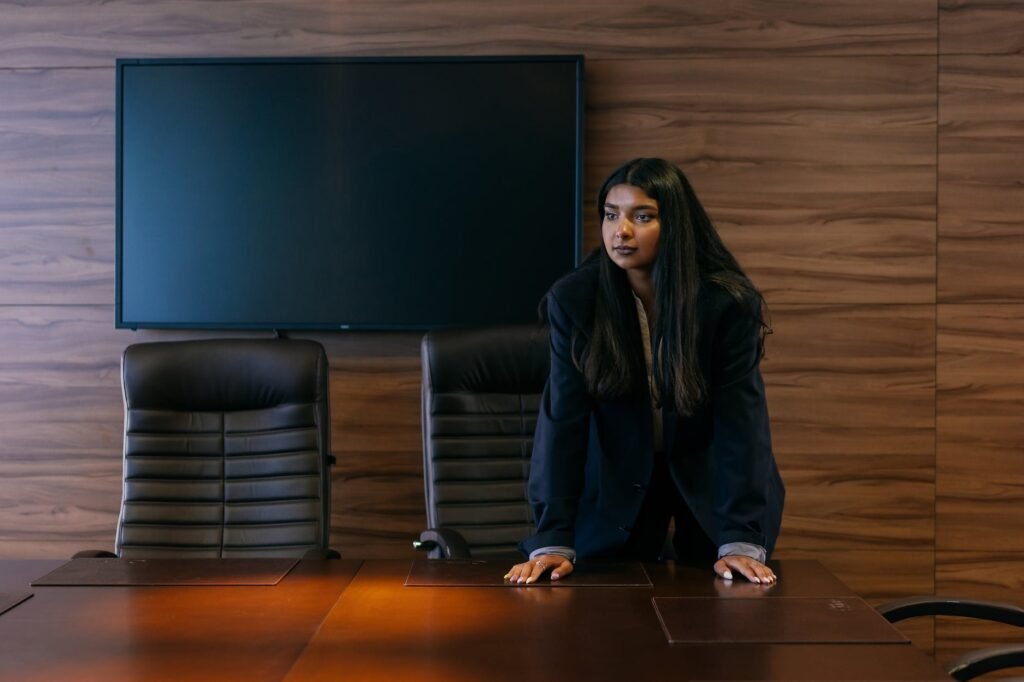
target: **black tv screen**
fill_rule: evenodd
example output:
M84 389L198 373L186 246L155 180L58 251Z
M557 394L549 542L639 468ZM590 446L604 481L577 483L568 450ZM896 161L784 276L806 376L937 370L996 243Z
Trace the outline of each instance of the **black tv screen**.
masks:
M117 241L115 325L122 328L319 329L420 329L536 320L537 305L550 284L578 263L581 238L582 56L471 58L122 59L117 61Z

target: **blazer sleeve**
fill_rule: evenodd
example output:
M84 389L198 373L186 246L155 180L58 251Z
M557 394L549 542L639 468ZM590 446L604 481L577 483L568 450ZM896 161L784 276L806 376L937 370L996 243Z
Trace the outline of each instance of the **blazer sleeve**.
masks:
M583 376L573 363L572 354L574 323L554 296L549 294L547 301L550 335L550 374L543 393L535 431L528 487L528 495L537 527L536 533L520 543L520 548L528 554L536 549L547 546L573 547L578 503L583 490L588 428L594 402L586 387Z
M774 462L764 384L760 371L761 341L760 316L750 303L731 300L719 321L714 340L711 393L713 416L712 460L714 469L713 507L719 530L716 545L741 542L767 547L775 543L766 536L770 509L769 492L774 469Z

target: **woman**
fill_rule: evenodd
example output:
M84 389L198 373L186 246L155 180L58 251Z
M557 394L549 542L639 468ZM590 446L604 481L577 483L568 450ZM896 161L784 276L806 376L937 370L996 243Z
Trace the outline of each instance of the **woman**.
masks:
M536 533L519 544L531 559L513 567L505 577L512 583L532 583L550 569L552 581L571 574L576 556L656 560L674 551L679 560L711 565L719 576L732 580L734 570L753 582L772 583L777 577L765 563L774 546L780 527L784 488L773 457L763 383L759 368L765 331L763 298L721 241L683 172L663 159L635 159L615 171L603 185L598 199L603 245L577 269L555 283L545 299L551 338L551 368L537 423L528 490L537 525ZM671 546L666 542L672 520Z

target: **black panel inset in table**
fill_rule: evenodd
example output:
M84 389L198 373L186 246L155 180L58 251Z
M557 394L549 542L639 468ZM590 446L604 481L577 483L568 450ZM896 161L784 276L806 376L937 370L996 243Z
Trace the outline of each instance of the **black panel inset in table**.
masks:
M276 585L298 563L298 559L278 558L255 559L250 558L206 559L128 559L106 558L76 558L34 581L32 586L177 586L244 585L255 586Z
M858 597L845 596L834 598L819 598L729 599L694 597L656 597L651 601L670 644L696 643L908 643L907 639L870 606Z
M0 615L12 609L21 603L33 596L33 593L28 592L24 593L18 593L14 594L10 593L0 593Z

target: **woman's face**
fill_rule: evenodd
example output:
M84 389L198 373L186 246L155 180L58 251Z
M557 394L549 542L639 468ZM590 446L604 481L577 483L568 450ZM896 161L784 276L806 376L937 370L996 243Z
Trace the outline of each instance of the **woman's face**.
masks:
M656 259L660 235L658 203L639 188L631 185L621 184L612 187L607 194L603 208L602 235L605 249L613 262L621 268L628 270L650 271Z

